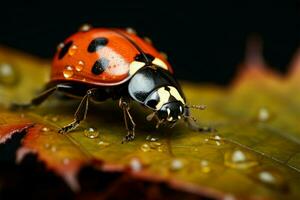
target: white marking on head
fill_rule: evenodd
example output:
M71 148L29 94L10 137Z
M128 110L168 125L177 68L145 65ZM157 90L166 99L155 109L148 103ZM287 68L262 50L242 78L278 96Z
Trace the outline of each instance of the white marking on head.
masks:
M182 106L179 107L180 113L182 112Z
M162 106L163 104L167 103L171 95L172 94L168 93L170 92L164 89L166 88L162 87L158 89L157 92L159 96L159 101L157 105L156 104L156 109L159 110Z
M173 119L172 115L171 117L169 117L168 116L167 121L172 121Z
M184 105L185 103L182 97L176 88L172 86L167 86L170 90L171 91L166 90L164 85L164 87L160 87L157 91L157 92L159 96L159 101L157 105L156 104L156 109L158 110L166 103L168 103L170 96L172 96L178 101L182 102ZM178 108L180 109L180 112L182 112L182 108Z
M168 66L160 59L159 58L155 58L152 62L154 64L164 69L168 70Z
M167 108L167 112L168 116L169 116L171 112L169 108Z
M145 66L145 63L144 62L134 61L130 63L129 68L129 74L131 75L135 74L138 70Z
M185 103L185 101L184 100L178 91L175 87L169 87L170 89L170 93L176 100L181 101L184 105Z

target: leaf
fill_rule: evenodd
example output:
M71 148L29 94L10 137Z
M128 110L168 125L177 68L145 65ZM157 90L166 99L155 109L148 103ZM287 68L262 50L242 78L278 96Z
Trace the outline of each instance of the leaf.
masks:
M137 125L137 137L133 142L121 144L122 138L126 133L123 123L122 113L117 106L117 102L109 101L100 105L91 105L87 119L74 131L66 135L57 134L59 128L72 121L74 113L79 102L75 100L67 101L52 97L41 106L27 111L19 112L13 112L4 107L13 102L26 102L38 92L46 81L49 73L49 62L3 48L0 51L0 92L2 107L0 113L0 127L1 143L6 140L13 134L26 130L17 158L21 160L28 152L35 153L41 161L45 162L47 167L63 177L74 190L78 190L79 186L76 179L76 175L82 166L90 165L97 169L104 171L118 171L126 173L136 178L156 182L165 182L172 188L197 194L202 197L217 199L226 198L231 199L235 197L239 198L296 199L300 197L300 129L298 123L300 112L298 103L300 99L299 90L300 65L296 58L291 72L288 77L283 77L266 68L261 58L256 54L242 66L242 70L229 88L189 83L183 83L183 87L190 104L205 104L208 108L204 111L193 111L193 115L204 126L211 126L217 128L218 132L207 134L189 131L182 123L172 129L165 128L155 129L153 124L147 122L145 110L136 103L133 108L133 115ZM10 75L17 78L8 78L7 74L3 73L3 63L9 64L12 69Z

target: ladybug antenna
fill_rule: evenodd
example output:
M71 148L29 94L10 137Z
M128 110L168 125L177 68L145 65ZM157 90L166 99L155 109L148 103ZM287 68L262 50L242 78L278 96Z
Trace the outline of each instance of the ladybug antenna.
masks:
M192 105L187 107L194 109L204 110L208 107L205 105Z
M143 57L145 60L146 64L150 64L151 62L143 50L130 38L126 35L120 31L116 29L114 29L114 31L129 41L139 52Z

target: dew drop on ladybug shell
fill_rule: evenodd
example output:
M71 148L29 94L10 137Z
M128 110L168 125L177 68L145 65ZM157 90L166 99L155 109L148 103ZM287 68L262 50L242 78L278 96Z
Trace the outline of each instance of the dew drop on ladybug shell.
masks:
M79 29L79 31L85 32L89 31L92 27L90 24L83 24Z
M79 72L83 70L85 63L84 62L80 60L81 61L77 61L79 62L75 65L76 72L77 71Z
M79 47L73 44L68 51L68 55L73 56L76 52L78 48Z
M65 78L71 78L73 76L74 72L73 67L68 65L68 67L67 65L63 71L63 74Z

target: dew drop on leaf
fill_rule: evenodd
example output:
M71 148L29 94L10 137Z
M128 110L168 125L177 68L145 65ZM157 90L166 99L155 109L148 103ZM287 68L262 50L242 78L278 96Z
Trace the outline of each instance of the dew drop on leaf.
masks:
M99 141L98 144L99 146L106 147L110 145L110 143L103 141Z
M224 142L224 141L222 137L218 135L212 134L214 135L211 135L203 141L205 141L205 143L210 144L216 145L219 146L225 143Z
M270 115L269 110L263 107L259 109L258 115L258 119L260 122L264 122L268 120L270 117Z
M17 77L17 73L15 69L14 70L13 66L7 63L0 63L0 84L7 85L12 85L16 83L18 78Z
M182 169L184 166L183 161L179 159L173 159L171 162L170 168L172 171L176 171Z
M69 65L68 66L67 65L63 71L63 74L65 78L71 78L73 76L74 72L73 67Z
M141 145L140 149L144 152L149 152L151 150L150 146L146 143L145 143Z
M236 150L232 150L225 152L224 158L224 162L225 166L232 168L239 169L248 169L257 165L258 165L258 162L255 156L249 152L243 151L238 149Z
M130 168L131 168L133 172L138 172L142 170L142 164L138 158L132 158L130 161Z
M253 172L255 173L251 176L255 178L254 179L267 186L273 189L280 190L286 192L289 190L289 186L288 186L286 178L283 176L281 172L275 169L259 169Z
M40 130L43 132L47 132L51 130L47 127L44 127Z
M68 158L64 158L62 162L63 162L64 165L68 165L70 163L70 159Z
M89 138L92 139L94 139L98 137L99 135L99 130L98 132L96 128L89 127L91 128L89 128L85 130L84 131L84 135Z
M207 160L201 160L200 163L200 168L201 172L205 173L209 173L211 170L209 163Z

